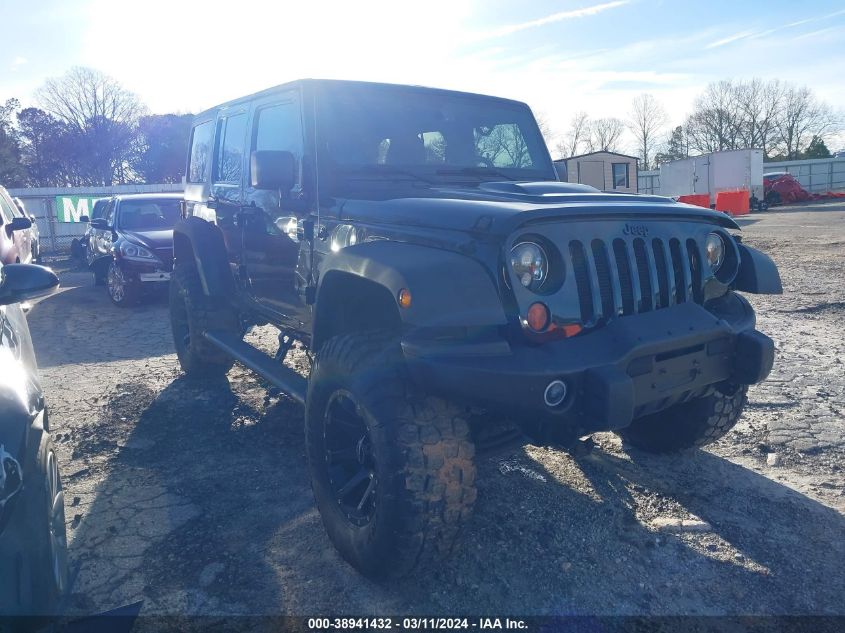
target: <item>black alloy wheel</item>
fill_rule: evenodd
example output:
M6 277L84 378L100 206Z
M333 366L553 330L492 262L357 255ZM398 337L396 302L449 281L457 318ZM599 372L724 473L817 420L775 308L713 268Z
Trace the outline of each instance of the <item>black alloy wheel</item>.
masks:
M341 510L352 524L360 527L370 523L376 509L376 491L377 487L376 464L368 429L353 395L345 390L339 390L332 395L326 409L324 432L324 451L331 489Z

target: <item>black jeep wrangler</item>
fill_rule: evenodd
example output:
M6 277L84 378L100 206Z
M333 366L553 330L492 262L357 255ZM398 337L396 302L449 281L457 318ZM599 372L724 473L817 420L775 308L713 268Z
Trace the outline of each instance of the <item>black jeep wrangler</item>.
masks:
M773 364L773 342L755 329L755 313L740 292L781 293L779 274L771 260L733 235L738 226L726 215L659 197L605 193L586 186L560 182L538 127L527 105L504 99L428 88L303 79L209 109L196 118L190 145L183 216L174 233L175 268L171 288L171 320L179 362L188 376L221 377L237 359L305 406L307 455L316 502L331 540L349 562L368 575L400 575L426 560L449 552L476 498L474 453L466 411L512 415L539 436L559 441L611 429L640 449L663 452L704 445L724 435L741 415L748 385L765 379ZM279 328L279 350L274 359L241 340L247 327L269 323ZM282 364L293 340L304 343L313 362L307 379Z

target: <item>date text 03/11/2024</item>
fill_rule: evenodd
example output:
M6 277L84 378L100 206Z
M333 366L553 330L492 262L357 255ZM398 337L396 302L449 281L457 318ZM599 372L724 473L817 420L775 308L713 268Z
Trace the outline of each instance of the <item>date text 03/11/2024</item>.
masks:
M374 618L308 618L307 627L312 630L367 630L371 629L392 630L469 630L473 629L482 630L524 630L529 627L523 619L497 618L450 618L436 617Z

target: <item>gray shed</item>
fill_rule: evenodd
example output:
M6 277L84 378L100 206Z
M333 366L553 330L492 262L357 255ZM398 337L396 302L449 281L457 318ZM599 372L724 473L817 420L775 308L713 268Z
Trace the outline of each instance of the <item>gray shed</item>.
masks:
M554 161L561 179L568 182L586 184L604 191L616 191L628 193L636 193L638 189L638 161L636 157L608 151L599 151Z

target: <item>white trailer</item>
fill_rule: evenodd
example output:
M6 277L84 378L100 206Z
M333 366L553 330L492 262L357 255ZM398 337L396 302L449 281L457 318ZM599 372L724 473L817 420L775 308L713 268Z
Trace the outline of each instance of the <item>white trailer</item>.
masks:
M710 194L711 204L715 204L716 194L721 191L748 189L751 195L763 200L763 152L759 149L743 149L717 152L674 161L660 165L660 195L672 197L697 194Z

